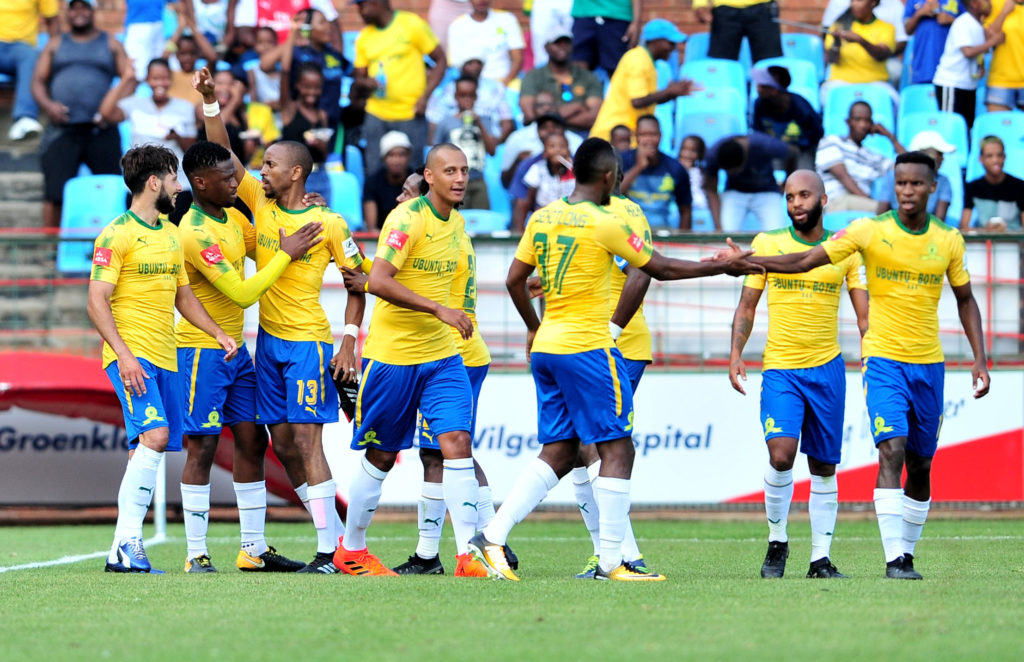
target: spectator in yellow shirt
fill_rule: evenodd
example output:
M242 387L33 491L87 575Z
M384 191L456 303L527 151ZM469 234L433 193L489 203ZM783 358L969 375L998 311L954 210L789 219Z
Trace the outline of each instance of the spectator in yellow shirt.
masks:
M851 84L870 84L883 87L892 97L896 104L899 100L899 95L889 82L886 60L896 51L896 31L893 25L876 17L874 10L880 0L851 0L850 7L831 27L825 39L826 59L831 65L829 76L821 87L822 106L826 104L829 91L836 86Z
M992 0L989 20L985 22L987 38L1002 30L1005 40L994 49L990 65L985 102L988 111L1006 111L1016 109L1024 109L1024 9L1019 2L1012 0Z
M36 136L43 130L38 120L38 108L31 91L32 74L38 54L36 47L40 16L44 21L48 32L53 36L58 35L59 27L57 19L59 9L57 0L6 0L0 10L0 73L13 77L15 82L14 104L12 114L13 123L8 133L10 140L17 141Z

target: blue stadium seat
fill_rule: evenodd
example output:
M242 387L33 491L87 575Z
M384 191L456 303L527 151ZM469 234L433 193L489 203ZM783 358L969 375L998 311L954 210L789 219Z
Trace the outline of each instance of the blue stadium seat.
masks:
M661 128L662 137L659 147L662 152L671 153L674 147L675 109L675 100L671 100L656 106L654 114L658 120ZM655 64L657 75L657 86L659 90L665 88L674 78L671 67L667 61L657 60Z
M945 159L957 163L959 167L966 167L969 153L968 146L968 131L966 122L961 115L949 112L934 111L932 112L914 112L903 115L897 133L898 139L905 147L909 147L913 137L922 131L929 130L936 131L942 135L946 141L955 146L957 151Z
M680 140L687 135L694 134L701 136L709 148L720 139L729 136L739 134L745 135L748 131L745 114L709 113L677 114L677 124L676 135L681 137Z
M349 145L345 147L344 156L344 166L346 171L354 175L358 182L361 193L362 191L366 176L362 151L355 145Z
M730 87L740 90L746 91L746 76L743 66L738 62L732 60L712 59L705 59L694 62L685 62L681 70L681 77L693 80L705 87Z
M511 202L507 190L501 181L501 165L505 144L498 146L493 156L485 156L484 177L487 187L491 210L499 213L507 218L511 218Z
M677 98L677 112L688 114L700 112L707 113L722 112L720 113L747 114L747 103L746 96L741 89L721 86L705 86L704 90L697 91L687 96Z
M685 43L684 60L684 64L701 60L707 59L707 54L710 34L707 31L689 34Z
M131 145L131 124L129 120L124 120L118 124L121 150L122 155L130 149Z
M354 63L355 59L355 41L360 31L345 31L342 33L343 55L350 63Z
M967 166L967 181L971 181L983 175L983 168L978 159L980 152L980 142L984 137L992 135L1000 137L1003 141L1006 149L1005 171L1019 178L1024 178L1024 159L1015 156L1021 148L1024 137L1024 113L1016 111L1003 111L983 114L976 118L971 130L971 148Z
M523 124L524 115L519 103L520 93L519 89L513 89L509 87L506 87L506 99L509 104L517 128L521 128Z
M466 222L465 229L470 235L483 234L487 234L507 231L510 221L510 216L496 211L484 209L462 209L461 212Z
M820 114L821 112L820 99L820 95L817 84L810 86L803 86L791 85L788 90L790 93L798 95L805 99L814 110Z
M841 211L837 212L825 212L823 223L825 229L834 232L838 231L846 227L853 221L862 218L873 216L875 214L859 211Z
M945 222L949 225L957 228L963 210L965 189L962 170L954 159L944 159L940 172L946 176L950 181L952 193L950 205L947 211Z
M355 176L348 172L336 172L328 171L327 173L330 184L330 208L343 216L351 231L363 230L364 226L362 210L362 192Z
M791 78L791 86L806 88L816 88L820 82L817 77L817 69L813 63L803 59L783 56L783 57L764 59L755 64L757 68L766 68L770 66L779 66L787 69Z
M878 86L854 84L835 87L830 90L824 107L824 130L826 135L845 135L849 132L846 122L850 107L856 102L861 101L868 103L871 107L874 121L883 125L891 131L895 132L896 126L892 100L888 92Z
M64 185L60 234L61 238L95 239L103 228L115 218L124 213L127 191L122 175L105 174L74 177ZM57 251L57 270L66 273L82 273L91 271L93 244L88 241L60 242Z
M898 112L898 123L901 117L909 113L924 112L935 112L939 110L938 102L935 95L935 87L930 84L918 84L916 85L910 85L900 90L900 102Z
M790 57L810 62L815 65L819 82L824 81L825 77L825 67L823 41L817 34L798 33L786 33L781 35L783 56Z
M713 232L715 229L713 219L709 209L693 209L691 213L691 229L695 232Z
M164 40L169 40L174 34L178 26L178 18L177 13L172 7L165 5L163 11L162 19L164 36L163 34Z

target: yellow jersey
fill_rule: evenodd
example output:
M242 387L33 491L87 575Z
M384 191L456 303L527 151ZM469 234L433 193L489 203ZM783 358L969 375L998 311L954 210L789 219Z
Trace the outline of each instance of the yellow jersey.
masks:
M624 358L632 360L649 362L653 361L652 346L652 337L644 315L643 302L623 330L616 343ZM610 210L630 225L635 233L648 243L652 240L650 227L642 208L635 202L624 196L613 196L608 206ZM619 300L627 278L624 270L627 264L623 258L616 256L611 275L610 313L613 314Z
M4 20L0 22L0 42L8 43L21 42L35 47L40 29L40 17L51 18L58 16L61 3L56 0L4 0Z
M965 244L961 233L930 214L923 230L912 232L902 225L894 210L875 217L857 220L822 244L834 265L857 251L861 253L866 267L867 289L870 297L869 328L862 342L862 357L881 357L908 363L934 363L943 361L944 357L938 334L937 309L945 276L953 287L966 285L970 280L965 261Z
M611 131L615 126L622 124L635 130L637 119L641 116L654 113L655 105L638 109L633 107L632 100L652 94L658 90L657 73L653 59L645 46L639 45L628 51L621 58L610 80L607 92L589 136L610 140Z
M473 326L473 336L468 340L464 339L456 328L448 327L466 367L478 367L488 365L491 360L488 348L479 331L476 315L477 281L476 256L471 240L467 233L463 232L460 241L460 251L454 277L451 283L448 307L460 309L471 319Z
M158 367L172 371L177 371L175 333L175 300L178 288L188 285L178 227L159 219L154 227L149 225L129 210L108 224L95 240L91 279L115 285L110 300L112 314L119 334L134 355L146 359ZM105 341L102 350L102 362L104 369L118 357Z
M803 274L755 274L746 276L744 286L759 290L768 289L769 327L763 362L763 369L800 369L823 365L841 354L838 339L838 311L844 278L848 289L866 289L863 276L863 263L859 253L854 253L836 264L823 265ZM770 256L804 252L826 241L831 234L827 231L820 242L808 242L798 237L792 227L757 234L751 245L756 255Z
M861 45L846 41L842 41L840 48L838 61L831 65L829 80L836 80L850 83L887 82L889 77L885 61L877 61ZM867 24L854 20L850 29L872 44L883 44L895 50L895 27L891 24L876 17ZM825 38L824 46L827 51L834 42L834 37L829 33ZM834 24L831 29L838 30L838 24Z
M546 302L545 314L534 339L532 350L536 352L559 354L578 353L615 346L608 327L611 314L611 272L614 266L613 255L621 256L630 266L641 267L649 261L653 252L652 244L612 211L589 202L571 203L562 198L534 212L515 253L515 258L538 269Z
M352 237L346 222L341 216L327 208L314 206L301 210L289 210L279 206L277 201L266 197L259 181L246 172L238 189L238 194L254 213L256 224L256 262L258 270L264 270L279 252L280 228L290 235L309 222L320 222L322 226L322 241L314 246L299 259L291 261L283 273L261 298L259 310L260 327L272 336L288 341L314 341L334 344L329 322L320 302L320 294L326 269L332 257L340 270L343 265L355 269L361 268L363 259L360 249Z
M367 75L378 84L366 103L366 112L386 121L401 121L413 119L415 105L426 89L426 82L424 56L429 54L440 44L427 22L415 14L407 11L396 10L390 23L382 29L368 24L359 33L355 42L355 68L367 68Z
M992 87L1011 88L1024 87L1024 7L1017 5L1005 19L1002 30L1006 37L1005 42L995 47L990 64L987 84ZM999 15L1006 3L1014 0L992 0L991 12L984 24L987 28Z
M465 220L457 210L453 210L446 219L441 216L426 197L420 196L399 205L389 214L381 230L374 262L384 260L396 267L395 280L413 292L442 305L449 306L453 280L459 263ZM428 313L411 310L378 298L374 306L370 325L363 350L363 357L394 365L413 365L431 362L459 354L450 326Z

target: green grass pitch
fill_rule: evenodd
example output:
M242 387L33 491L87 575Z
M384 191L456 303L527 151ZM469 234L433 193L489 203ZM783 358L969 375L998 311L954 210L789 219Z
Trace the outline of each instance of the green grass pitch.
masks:
M183 575L185 549L181 524L169 526L170 541L148 549L153 565L168 572L162 576L104 574L101 557L48 567L0 572L0 660L270 660L305 662L316 660L620 660L643 659L844 661L849 660L1019 660L1024 658L1024 520L963 520L933 517L918 548L916 566L926 577L921 583L884 580L881 548L874 520L839 521L832 558L850 580L807 580L809 533L805 515L791 522L791 554L785 579L766 581L757 576L765 548L766 525L755 521L639 521L635 528L650 566L668 575L666 583L640 585L573 580L591 550L581 521L527 521L515 529L510 542L521 557L520 583L438 577L368 578L244 574L234 569L238 525L217 522L211 526L211 551L218 575ZM107 549L113 525L105 526L9 527L0 529L0 567L6 568ZM411 522L373 524L369 547L389 565L400 563L414 550L416 530ZM285 555L307 560L315 551L311 525L270 523L269 540ZM455 570L449 527L441 552L447 572Z

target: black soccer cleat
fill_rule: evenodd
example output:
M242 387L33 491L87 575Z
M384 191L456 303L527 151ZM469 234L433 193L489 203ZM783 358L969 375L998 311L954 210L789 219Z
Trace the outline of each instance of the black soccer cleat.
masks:
M512 549L511 549L507 543L503 548L509 567L514 571L518 570L519 566L519 561L518 557Z
M339 572L338 568L333 564L334 552L326 552L322 553L318 552L313 560L308 564L295 572L298 573L308 573L331 574L335 574Z
M408 561L391 569L399 575L445 575L442 563L437 555L429 559L425 559L413 553L408 559Z
M293 573L305 567L304 563L290 559L278 553L274 546L269 546L265 552L257 557L241 549L236 559L236 567L245 572L286 572Z
M915 580L922 580L923 576L914 569L912 555L904 555L886 564L885 578L890 579Z
M848 577L839 571L831 562L828 556L811 562L806 578L813 578L836 579L844 579Z
M761 578L782 578L784 575L786 563L789 553L788 542L769 541L767 553L761 569Z

